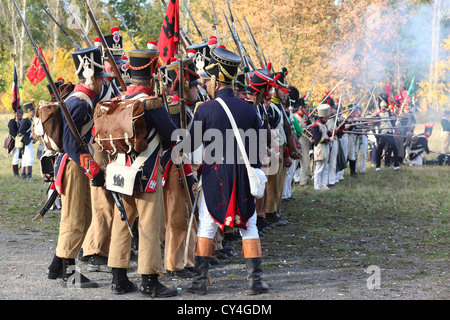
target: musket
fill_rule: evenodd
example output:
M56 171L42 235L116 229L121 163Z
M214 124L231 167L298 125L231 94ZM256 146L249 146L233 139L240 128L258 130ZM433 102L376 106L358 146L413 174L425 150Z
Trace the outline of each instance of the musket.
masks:
M371 132L353 131L348 131L345 133L351 134L364 135L368 135L385 136L390 136L402 138L406 138L407 136L400 135L394 134L384 134Z
M340 129L345 123L357 108L355 106L342 122L341 124L340 122L340 124L336 130L337 131L341 130Z
M339 114L339 112L341 104L343 93L343 92L342 90L340 97L337 110L336 113L337 114ZM335 121L333 128L336 128L337 123L338 119L337 115ZM335 134L335 130L333 130L332 135L333 138Z
M239 40L243 50L245 54L246 59L247 59L249 64L251 65L253 69L256 69L256 67L251 58L251 57L248 52L244 45L240 39L238 35L237 35ZM237 23L238 23L240 28L243 29L241 24L240 21L236 19ZM236 29L236 34L237 34L237 30Z
M185 31L180 24L180 29L181 33L180 35L182 39L186 46L194 45L193 44L193 43Z
M251 29L244 15L244 23L247 31L249 35L253 46L255 50L261 66L261 68L265 69L268 67L264 64L263 60L262 55L259 49L258 45Z
M367 103L366 107L363 113L363 115L365 115L367 111L373 95L373 93L376 87L376 85L374 85L374 87L369 97L369 99Z
M178 58L178 76L179 80L178 84L179 90L180 114L180 119L181 129L186 130L186 106L184 96L185 81L184 74L184 67L183 56L179 47ZM180 162L178 167L180 170L186 198L188 205L189 211L194 216L194 206L193 201L197 202L194 198L192 189L189 186L184 169L184 165L181 156ZM186 240L190 238L190 232L187 232ZM186 249L188 247L186 244ZM193 219L193 216L190 217ZM199 190L197 194L198 196Z
M76 50L80 50L81 48L79 45L66 31L54 18L45 8L43 10L46 12L51 19L58 27L63 33L66 37L72 44Z
M87 12L96 31L102 43L103 48L110 62L116 76L123 91L124 90L125 91L127 87L115 62L114 63L115 60L113 56L99 27L96 19L89 5L87 0L84 0L85 7ZM113 86L116 95L120 97L121 94L117 87Z
M264 128L266 131L266 143L268 148L270 148L272 143L271 130L269 122L269 117L266 109L264 105L262 105L262 107L264 114L263 124ZM258 111L258 107L262 100L265 92L265 89L261 89L261 92L259 92L255 99L254 104L255 107Z
M184 262L185 266L187 264L188 254L190 242L190 235L192 231L192 226L194 221L196 221L195 218L195 212L197 209L197 204L202 190L201 183L201 179L200 181L197 188L197 193L194 200L193 206L191 212L188 228L187 234L186 241L184 256Z
M305 96L305 101L308 101L308 99L315 84L318 78L318 77L317 75L313 82L310 88L307 93L306 98Z
M219 44L220 44L220 42L217 29L217 24L218 22L216 13L214 5L213 0L211 0L212 9L213 9L214 18L214 22L212 28L214 31L214 32Z
M227 19L227 23L230 28L231 31L235 42L238 49L245 65L245 66L249 66L251 65L253 69L257 69L253 63L246 54L246 51L240 39L235 25L234 18L229 1L227 0L227 3L229 11L231 24L231 28ZM226 16L224 12L225 18Z
M103 10L107 16L109 21L110 21L111 26L112 27L110 28L115 27L115 25L111 17L107 8L105 7L104 6Z
M61 100L60 95L52 78L50 72L40 51L29 29L21 14L19 9L15 0L13 0L14 3L19 16L21 20L29 38L36 56L37 56L41 67L49 84L51 90L57 103L58 103L65 117L68 124L69 128L77 141L82 147L86 146L82 139L64 102Z
M120 212L121 218L121 220L126 222L128 229L130 233L131 237L133 237L132 231L130 226L128 218L123 204L122 197L120 193L114 191L110 191L113 197L114 201Z
M331 95L336 88L348 77L346 76L340 81L339 82L328 94L327 94L325 98L322 99L322 100L316 108L314 108L312 112L311 111L310 116L316 111L318 106L323 103L327 99L329 95Z
M197 32L202 40L203 42L207 42L207 41L203 36L196 23L189 9L183 0L183 4L188 13L188 14L192 21L197 31Z
M78 20L70 8L65 1L66 0L59 0L66 12L72 20L76 27L78 31L78 32L84 41L87 47L92 47L92 44L87 36L85 32L82 28L78 21Z
M48 199L44 206L39 212L32 220L32 221L36 221L40 219L45 216L45 215L50 209L53 205L59 195L57 191L56 193L56 190L54 190ZM47 194L50 188L51 184L50 185L47 191ZM54 183L53 181L52 184Z
M340 109L343 93L343 90L340 95L337 111L337 113L335 114L338 114ZM335 130L337 123L338 117L336 116L336 120L335 118L332 134L332 137L334 137L336 130ZM333 144L329 144L330 152L329 152L331 155L332 145ZM328 157L328 161L326 162L330 163L331 157Z
M15 7L29 38L36 56L37 56L42 70L43 70L46 78L48 82L55 99L64 115L70 130L79 144L84 147L86 147L75 125L72 117L67 108L65 102L61 100L60 95L52 78L48 68L42 55L29 29L21 14L17 4L15 0L13 0ZM50 199L49 199L44 207L33 220L34 221L39 219L43 217L53 204L57 196L57 192L53 192ZM53 201L51 202L51 198Z
M113 7L116 14L119 18L121 22L125 28L136 49L139 50L140 48L136 41L131 32L127 26L123 17L118 11L115 6Z

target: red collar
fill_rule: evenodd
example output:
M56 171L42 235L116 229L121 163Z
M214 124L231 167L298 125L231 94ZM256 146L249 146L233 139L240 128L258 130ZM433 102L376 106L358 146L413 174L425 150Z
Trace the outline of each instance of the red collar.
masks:
M76 84L74 89L73 92L82 92L86 94L92 101L96 95L96 93L92 91L80 84Z
M128 86L127 89L126 95L128 96L132 95L136 93L144 93L150 96L154 95L153 94L153 92L150 88L143 86Z

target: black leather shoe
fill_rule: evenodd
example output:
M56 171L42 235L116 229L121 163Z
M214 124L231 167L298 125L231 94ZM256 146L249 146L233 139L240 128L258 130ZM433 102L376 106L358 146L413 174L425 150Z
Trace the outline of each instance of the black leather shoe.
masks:
M131 281L127 280L127 282L123 284L112 284L111 287L113 293L118 295L123 294L130 292L136 291L137 290L137 286L133 283Z
M191 278L195 276L195 273L192 272L186 268L184 268L184 269L176 271L168 271L169 274L175 276L182 278Z
M142 275L142 282L139 287L139 291L143 294L158 298L172 297L178 295L177 289L170 289L168 288L158 281L157 275Z

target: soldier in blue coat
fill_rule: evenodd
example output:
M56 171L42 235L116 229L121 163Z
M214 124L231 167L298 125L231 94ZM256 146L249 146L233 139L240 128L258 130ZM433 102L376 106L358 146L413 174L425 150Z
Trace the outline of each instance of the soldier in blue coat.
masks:
M129 63L132 85L127 88L124 98L128 100L141 100L144 105L144 116L147 135L146 140L150 149L140 153L132 151L117 156L116 162L124 161L123 165L130 166L141 156L146 153L150 154L141 165L142 172L141 176L136 178L136 184L132 195L123 194L123 203L130 225L134 223L135 219L139 216L138 225L139 236L138 253L139 258L137 271L141 276L141 283L138 290L143 294L158 297L168 297L177 295L177 290L168 288L159 282L158 278L163 272L163 267L161 249L161 241L164 222L164 203L162 182L161 157L163 150L170 149L174 146L176 141L172 141L172 132L176 129L166 108L152 90L153 84L153 76L157 71L157 58L160 51L147 49L129 51ZM127 271L130 261L131 238L125 222L115 218L112 227L110 249L108 260L108 265L113 270L112 289L113 293L118 294L134 291L137 287L127 278ZM120 216L119 210L115 207L115 217ZM157 142L154 149L150 148L153 142Z
M79 143L72 132L66 118L62 114L63 146L64 152L57 158L55 170L55 186L57 191L61 196L62 209L58 243L55 256L48 270L48 278L53 279L60 277L68 287L76 287L85 288L98 286L75 269L75 259L79 252L92 218L90 195L90 185L103 188L105 180L104 172L100 166L91 156L89 147L92 136L91 131L93 124L93 110L98 100L100 92L99 88L104 84L104 79L111 76L103 71L100 48L90 47L72 53L79 81L70 95L66 98L65 102L70 115L83 143Z
M35 114L35 110L34 103L32 102L24 106L26 112L23 116L19 124L18 131L18 136L23 145L22 164L22 179L33 180L32 175L32 167L34 162L34 158L33 145L34 142L31 129L32 129L33 119Z
M222 106L217 99L222 99L230 110L239 129L243 131L242 137L251 132L255 133L253 139L243 139L246 151L252 166L257 168L261 167L258 135L261 125L254 106L235 96L232 83L236 78L241 59L234 53L222 48L211 49L211 58L209 64L205 68L207 80L207 89L210 96L215 99L205 102L198 107L194 115L194 122L190 130L190 135L181 143L176 148L184 154L195 150L203 143L205 148L203 166L201 177L202 193L199 209L199 218L200 222L198 227L195 262L195 269L196 275L193 282L186 288L189 292L200 294L206 294L206 283L210 259L214 248L214 237L218 227L224 230L228 228L239 228L242 237L243 249L250 280L250 294L258 294L268 290L267 285L262 281L261 260L261 246L256 221L255 199L250 192L249 182L246 168L239 151L231 124Z

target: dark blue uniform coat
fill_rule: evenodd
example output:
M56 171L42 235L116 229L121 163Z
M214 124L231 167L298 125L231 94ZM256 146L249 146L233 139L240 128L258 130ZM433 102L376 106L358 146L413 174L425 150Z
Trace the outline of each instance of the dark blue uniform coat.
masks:
M187 139L178 145L176 149L186 152L196 150L203 141L205 152L202 173L202 187L208 211L222 230L228 227L247 228L248 221L255 212L255 200L250 192L247 171L243 160L239 159L240 153L233 133L231 124L224 110L219 102L215 100L211 100L199 105L194 115L194 122L190 129L190 134ZM216 98L222 98L232 113L238 128L246 132L250 129L255 129L256 140L251 142L251 149L248 139L244 142L247 154L253 167L261 168L259 139L258 134L261 127L255 107L242 99L237 98L231 88L223 88L216 93ZM223 143L219 144L215 137L220 132ZM214 138L210 136L204 134L209 132ZM233 139L226 139L227 134ZM210 161L212 156L216 161Z

